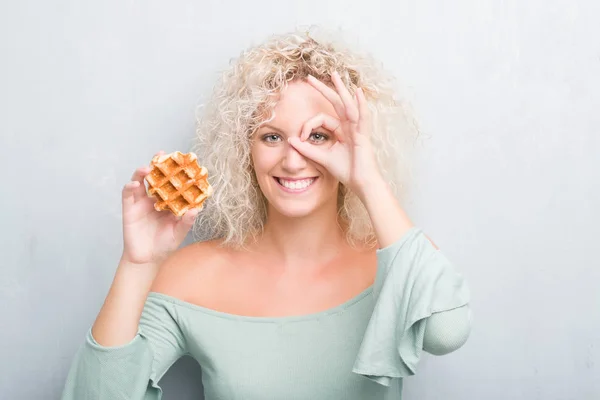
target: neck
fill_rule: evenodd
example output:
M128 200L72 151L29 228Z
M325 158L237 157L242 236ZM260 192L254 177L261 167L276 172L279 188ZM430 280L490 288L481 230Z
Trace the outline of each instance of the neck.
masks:
M265 225L265 229L258 242L258 250L264 255L274 258L283 269L292 270L298 269L305 271L312 266L317 268L340 254L340 250L348 246L343 229L339 225L337 219L337 208L334 203L334 208L328 207L303 217L295 218L286 217L271 209Z

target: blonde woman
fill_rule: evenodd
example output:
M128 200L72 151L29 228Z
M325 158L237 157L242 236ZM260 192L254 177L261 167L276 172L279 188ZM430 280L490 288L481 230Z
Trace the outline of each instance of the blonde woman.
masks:
M401 103L395 101L390 81L370 58L299 32L275 37L243 53L221 79L198 124L200 162L208 168L215 191L203 211L189 211L179 220L166 212L156 212L142 182L150 168L138 168L123 189L124 250L107 298L72 366L62 399L159 399L163 393L157 383L172 364L186 353L200 362L206 400L326 399L373 400L401 398L402 378L414 374L423 350L440 356L462 347L470 332L469 292L464 280L433 242L409 218L401 206L409 169L409 149L418 132ZM213 238L179 248L193 224Z

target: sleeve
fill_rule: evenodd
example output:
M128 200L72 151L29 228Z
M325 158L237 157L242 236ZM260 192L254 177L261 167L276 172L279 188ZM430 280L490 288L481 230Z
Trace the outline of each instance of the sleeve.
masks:
M471 311L468 304L448 311L436 312L426 319L426 325L423 340L423 350L430 354L439 356L451 353L464 345L469 337L471 328Z
M430 345L435 352L439 344L435 339L448 330L446 326L459 319L458 324L463 327L470 322L461 317L468 309L470 294L465 279L453 267L440 250L436 249L427 238L420 228L414 226L396 242L385 248L377 250L378 269L373 292L375 299L375 306L354 364L353 372L364 376L382 385L389 386L392 379L414 375L424 346ZM430 329L427 336L431 343L425 343L427 322L431 322ZM443 313L464 307L468 307L449 314ZM459 332L452 341L461 341ZM429 321L428 320L433 314L437 314Z
M185 352L185 340L176 321L176 314L172 304L149 297L146 302L141 318L138 332L134 339L125 345L114 347L105 347L98 344L92 336L90 328L83 344L78 351L72 364L66 381L61 400L161 400L162 390L157 384L164 374Z

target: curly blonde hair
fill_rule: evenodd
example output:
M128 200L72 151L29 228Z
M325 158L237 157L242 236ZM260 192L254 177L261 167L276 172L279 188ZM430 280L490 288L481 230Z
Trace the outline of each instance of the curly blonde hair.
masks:
M286 34L273 36L263 43L245 50L217 82L210 100L198 109L204 113L198 117L197 140L193 150L199 155L200 162L208 169L211 184L215 189L196 221L194 233L210 238L221 238L224 245L240 248L257 238L263 230L267 215L267 201L257 183L250 157L251 137L262 124L271 120L278 95L291 81L305 79L309 73L329 85L333 85L330 76L331 71L337 70L351 94L359 87L363 89L372 113L373 129L371 138L381 172L400 201L404 200L407 184L411 175L411 155L419 130L406 102L400 102L395 98L394 82L371 57L350 49L329 32L326 40L316 40L314 32L296 31ZM376 241L370 218L364 206L355 194L340 185L338 200L338 218L350 245L362 244L375 245Z

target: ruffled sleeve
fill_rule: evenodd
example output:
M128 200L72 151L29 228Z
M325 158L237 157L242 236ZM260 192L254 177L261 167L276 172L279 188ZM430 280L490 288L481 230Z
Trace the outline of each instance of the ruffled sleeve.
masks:
M185 353L185 341L177 323L175 311L170 304L155 298L149 297L146 302L140 322L138 334L127 344L116 347L104 347L97 343L89 330L86 339L76 355L68 375L61 400L161 400L162 392L157 383L172 364Z
M420 228L414 226L398 241L387 247L377 251L378 270L373 292L376 303L354 365L353 371L387 387L392 379L414 375L418 363L424 346L424 338L440 336L433 332L426 336L427 319L433 314L463 308L455 316L466 315L470 319L470 312L465 313L470 297L468 287L463 276L455 270L443 253L432 245ZM439 321L434 324L440 333Z

